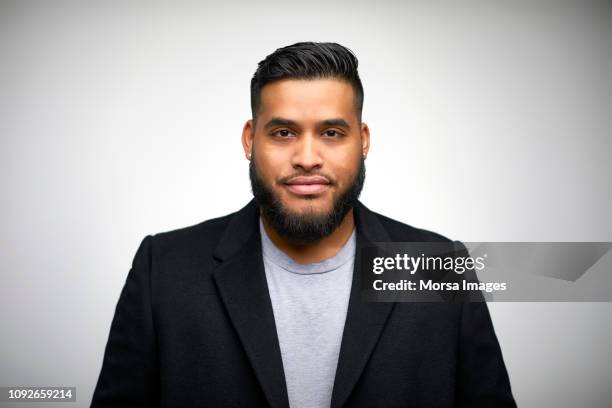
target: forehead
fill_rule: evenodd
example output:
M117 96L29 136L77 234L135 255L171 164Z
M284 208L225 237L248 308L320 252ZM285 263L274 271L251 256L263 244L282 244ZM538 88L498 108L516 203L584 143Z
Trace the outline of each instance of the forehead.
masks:
M354 105L354 93L351 84L342 79L285 79L266 84L261 91L261 101L260 114L289 117L306 116L334 116L355 114Z

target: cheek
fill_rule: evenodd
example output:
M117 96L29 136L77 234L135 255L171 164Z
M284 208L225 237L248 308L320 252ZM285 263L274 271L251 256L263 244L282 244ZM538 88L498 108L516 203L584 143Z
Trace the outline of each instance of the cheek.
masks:
M261 175L271 184L275 184L277 179L291 172L291 168L289 164L289 160L283 152L282 150L278 149L270 148L266 146L261 148L256 157L258 168Z
M338 183L342 183L342 188L346 187L347 184L351 183L355 176L359 168L359 162L360 156L356 156L353 154L347 154L335 163L339 163L333 167L334 174L338 181Z
M264 165L259 167L260 176L268 187L274 190L278 194L284 190L283 186L279 183L279 179L293 173L291 167L288 168L281 163L277 162L266 162Z

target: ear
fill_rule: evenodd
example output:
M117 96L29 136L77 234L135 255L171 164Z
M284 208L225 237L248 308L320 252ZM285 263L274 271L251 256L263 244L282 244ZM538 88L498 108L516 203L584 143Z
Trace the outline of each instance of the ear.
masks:
M253 125L253 120L248 120L245 124L243 128L242 135L242 143L245 154L245 157L249 160L251 159L251 155L253 150L254 135L255 131Z
M368 125L362 121L361 126L361 132L362 154L365 159L367 155L369 150L370 144L370 133Z

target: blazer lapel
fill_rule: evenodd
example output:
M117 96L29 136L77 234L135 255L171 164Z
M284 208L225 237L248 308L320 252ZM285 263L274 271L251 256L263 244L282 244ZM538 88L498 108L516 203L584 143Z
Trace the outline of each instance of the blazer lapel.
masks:
M351 290L346 320L341 345L331 403L331 408L338 408L343 406L359 378L376 344L388 317L395 303L388 303L362 302L360 294L361 290L361 249L376 242L389 242L390 238L374 213L373 213L359 201L353 210L356 224L356 252Z
M288 398L282 361L272 307L266 280L261 250L261 241L258 226L259 211L253 199L249 204L235 214L214 253L215 259L222 263L212 272L221 297L266 397L271 407L278 408L289 408Z
M213 255L219 264L213 273L220 295L268 401L273 408L289 407L287 391L279 343L263 265L259 227L259 209L255 201L251 201L235 214L228 225ZM345 403L365 367L395 303L361 302L361 249L376 242L389 242L390 238L374 213L358 201L354 209L356 232L356 251L349 303L343 334L332 396L331 408L339 408Z

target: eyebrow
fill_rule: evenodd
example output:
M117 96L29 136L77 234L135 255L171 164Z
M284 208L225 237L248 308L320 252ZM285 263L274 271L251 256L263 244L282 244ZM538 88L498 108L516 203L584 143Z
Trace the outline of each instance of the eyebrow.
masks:
M350 127L349 125L344 119L340 118L334 118L332 119L328 119L321 122L322 126L330 126L341 127L349 129Z
M279 117L274 117L268 121L263 127L267 129L276 126L295 126L298 124L297 123L291 120Z
M268 129L275 126L298 126L297 122L292 120L280 117L272 117L264 126L264 128ZM348 129L351 127L344 119L340 118L332 118L321 121L317 124L320 126L331 126L342 127Z

